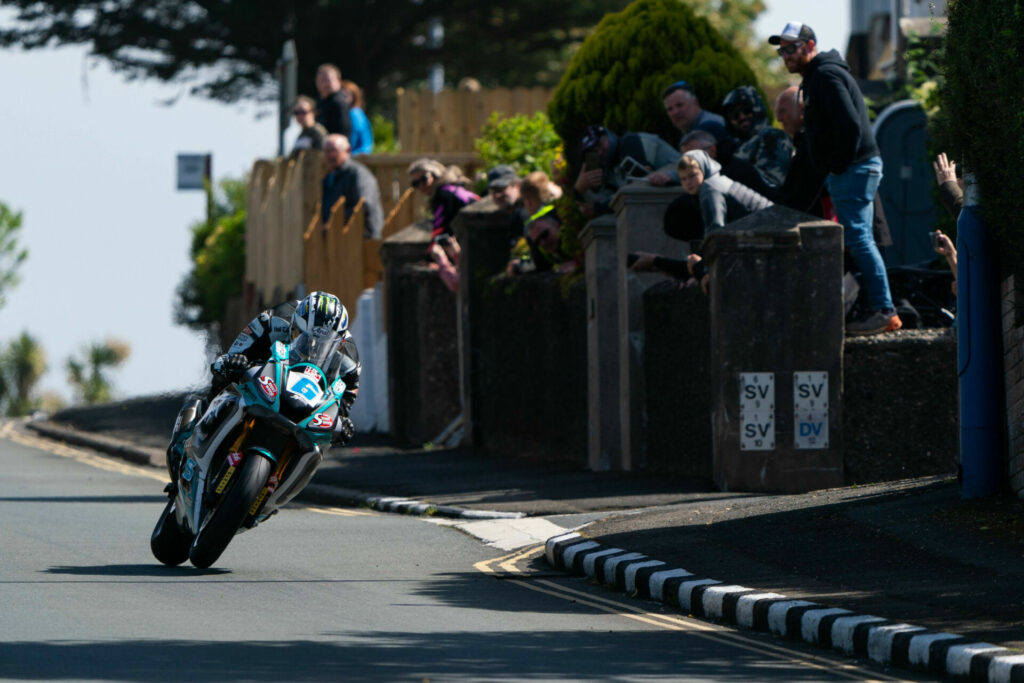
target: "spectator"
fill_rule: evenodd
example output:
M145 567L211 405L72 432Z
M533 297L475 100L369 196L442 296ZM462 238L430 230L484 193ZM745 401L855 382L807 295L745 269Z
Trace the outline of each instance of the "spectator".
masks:
M551 180L547 174L542 171L534 171L526 176L520 183L520 192L524 209L527 214L527 219L531 218L542 208L561 196L561 188Z
M939 230L932 233L933 244L933 248L936 253L944 256L953 275L953 281L951 284L953 296L957 296L957 251L951 239Z
M353 155L372 154L374 144L372 126L363 108L363 96L361 88L354 82L349 80L341 80L341 86L348 98L351 130L350 140Z
M440 278L445 286L451 291L457 293L460 288L460 277L458 272L461 250L457 241L452 235L442 235L433 241L428 249L428 254L433 262L433 267L437 269Z
M738 159L733 154L723 161L718 154L718 147L714 136L706 130L693 130L682 139L680 150L683 154L690 151L702 151L721 165L720 174L748 187L771 201L777 201L781 192L779 188L773 188L766 183L750 162ZM690 241L701 239L704 233L703 221L701 216L698 198L684 193L672 201L666 209L663 219L663 227L666 234L676 239ZM672 173L678 184L678 172Z
M777 97L774 106L776 116L785 132L794 140L803 125L803 106L800 98L798 86L791 86L783 90Z
M633 180L649 177L654 170L664 167L671 169L678 159L679 153L655 134L627 132L621 139L602 125L590 125L581 142L583 163L573 189L581 212L587 219L611 212L611 199L620 187Z
M779 204L831 221L838 222L832 202L825 184L827 173L813 164L808 155L806 137L803 132L804 109L797 86L792 86L781 92L776 101L776 113L786 132L793 136L794 154L783 186L775 199ZM877 247L891 246L893 242L880 196L876 193L873 202L873 216L872 231Z
M785 206L828 220L835 220L835 216L825 183L828 173L812 164L807 148L807 141L803 130L804 108L797 86L792 86L781 92L776 101L776 112L787 133L792 136L794 151L778 201Z
M334 205L341 197L345 197L345 220L348 221L360 199L365 201L365 222L364 237L370 239L380 239L383 227L383 214L379 186L373 173L364 165L351 159L351 148L348 140L344 135L332 134L327 136L323 148L324 158L328 171L322 182L321 220L324 226L328 225Z
M723 117L703 109L692 85L683 80L670 84L662 93L662 97L666 112L673 125L680 131L681 137L692 130L699 129L706 130L712 133L719 142L726 138L727 134Z
M521 197L521 181L516 172L511 166L502 164L494 167L487 174L488 192L499 210L508 215L508 236L510 245L515 243L523 234L525 223L530 215L524 207L524 203Z
M862 335L900 329L902 323L893 305L885 266L872 233L874 216L873 204L882 175L882 161L874 137L862 95L846 64L835 49L825 53L818 53L815 33L808 25L791 21L780 34L769 37L769 44L779 45L778 51L788 71L803 75L801 87L805 99L804 124L808 156L814 165L828 172L826 183L840 223L844 226L844 241L862 274L871 312L865 318L847 323L847 334Z
M638 272L653 271L660 271L680 281L680 288L694 285L700 282L703 291L706 295L709 278L706 265L699 254L691 253L684 259L675 259L648 252L637 252L631 269Z
M299 96L293 105L292 112L296 122L301 126L301 130L293 146L291 156L296 157L301 150L308 149L322 149L323 143L328 134L325 128L315 121L315 102L312 98L305 96Z
M743 217L755 211L772 206L773 202L748 187L725 176L720 173L721 166L703 151L689 151L679 159L679 176L683 188L689 195L698 197L705 235L721 228L726 224Z
M740 86L727 94L722 103L722 108L727 130L737 141L738 147L732 158L748 161L754 166L768 185L777 188L783 185L793 153L793 145L788 135L782 130L772 127L768 123L766 110L761 96L753 86Z
M351 120L349 114L349 105L347 93L342 89L342 82L340 69L335 64L325 63L318 68L315 82L319 95L316 105L316 121L324 127L329 134L341 134L347 137L351 135Z
M940 192L940 201L953 218L957 219L963 206L963 195L961 183L956 174L956 163L948 159L946 153L939 153L933 165ZM954 264L955 262L955 249L954 251Z
M470 182L456 166L447 167L435 160L423 157L413 162L408 168L411 186L419 191L430 199L430 206L433 212L432 237L436 238L442 235L452 235L452 221L463 207L478 200L479 196L465 188Z
M510 261L505 271L510 275L528 272L544 272L554 270L565 273L576 265L565 256L561 249L560 239L561 235L561 221L553 206L549 204L541 209L530 220L527 226L525 238L528 248L528 253Z
M710 157L718 162L722 167L720 173L747 186L766 197L775 201L781 193L781 188L770 186L750 161L740 158L733 154L725 158L720 155L716 141L712 134L704 130L695 130L684 136L680 146L680 152L684 154L689 151L698 150L706 152Z
M521 205L520 196L520 179L514 168L508 165L502 164L494 167L487 174L487 182L488 192L500 210L510 212Z

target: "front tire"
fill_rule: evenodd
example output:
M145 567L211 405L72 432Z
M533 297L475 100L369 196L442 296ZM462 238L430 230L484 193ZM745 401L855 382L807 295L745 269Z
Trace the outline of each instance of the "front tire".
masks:
M181 529L176 521L174 511L175 499L172 498L165 507L153 531L151 538L151 549L155 558L169 566L178 566L189 558L192 535Z
M224 551L240 527L253 503L266 483L272 470L271 462L258 453L249 453L245 458L240 469L235 475L235 480L224 494L220 503L196 536L189 552L189 558L194 566L204 569L212 565Z

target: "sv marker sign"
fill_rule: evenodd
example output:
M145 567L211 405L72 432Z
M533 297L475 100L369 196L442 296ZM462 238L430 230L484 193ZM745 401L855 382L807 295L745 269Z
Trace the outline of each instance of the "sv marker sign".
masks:
M740 373L740 450L775 450L775 417L774 412L775 398L774 373Z

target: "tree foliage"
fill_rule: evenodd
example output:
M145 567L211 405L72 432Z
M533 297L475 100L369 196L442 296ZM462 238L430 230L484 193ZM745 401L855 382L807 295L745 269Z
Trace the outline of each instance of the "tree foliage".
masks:
M80 356L68 358L66 366L68 379L75 391L77 399L89 405L110 401L113 397L113 386L108 374L108 369L120 366L130 356L130 345L120 340L110 339L103 342L91 344L84 348Z
M606 15L572 60L556 90L548 110L549 116L571 156L586 125L601 122L616 132L637 131L657 132L675 144L680 136L665 114L661 93L668 84L683 79L693 85L704 108L715 111L727 92L740 85L757 85L756 77L737 50L703 18L696 16L690 6L680 0L637 0L622 12Z
M210 198L211 208L209 219L192 224L192 240L190 254L194 265L178 288L178 299L176 307L176 322L197 329L207 329L210 325L223 319L226 303L231 297L241 292L245 266L245 180L224 178L219 184L219 193Z
M521 114L505 118L498 112L494 112L481 130L480 136L473 144L486 169L502 163L511 165L521 177L533 171L542 171L551 175L553 165L561 152L561 142L545 113L538 112L531 116Z
M6 303L6 292L18 284L19 280L17 270L27 258L27 250L18 245L17 237L22 225L22 212L14 212L5 204L0 201L0 308Z
M995 232L1014 272L1024 273L1024 221L1018 205L1020 196L1024 196L1024 176L1019 169L1024 153L1024 70L1020 66L1024 58L1024 5L1018 0L987 0L983 2L952 0L948 6L948 32L946 42L946 80L939 90L942 115L940 133L948 146L947 152L975 177L980 193L980 208L988 224Z
M0 352L0 407L6 416L21 416L30 414L41 406L42 400L36 396L35 387L46 370L46 360L44 351L35 339L26 332L22 332L19 336Z
M579 0L553 3L546 0L520 0L514 4L469 0L197 0L0 0L0 5L17 9L17 21L0 29L0 47L19 46L30 49L61 44L87 44L91 52L131 79L141 77L191 84L191 93L225 102L251 99L267 101L276 98L275 71L285 41L291 37L297 44L299 92L313 92L315 70L323 61L339 64L345 77L361 84L371 105L382 90L423 82L432 63L443 63L450 84L468 75L491 87L555 83L571 49L606 12L623 8L627 0ZM441 19L444 40L437 47L427 38L432 19Z
M762 0L685 0L697 15L703 17L738 50L763 86L784 84L789 80L789 76L773 47L754 33L755 20L766 10L766 3ZM835 46L841 50L843 46Z

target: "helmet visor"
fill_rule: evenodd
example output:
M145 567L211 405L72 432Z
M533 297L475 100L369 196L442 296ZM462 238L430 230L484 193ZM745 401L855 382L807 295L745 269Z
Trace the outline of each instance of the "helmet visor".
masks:
M342 337L329 327L317 327L310 331L302 332L293 342L290 348L290 362L310 362L315 364L326 371L334 354L341 347Z

